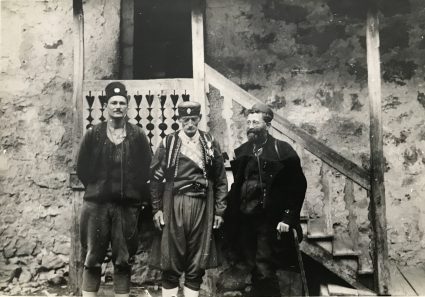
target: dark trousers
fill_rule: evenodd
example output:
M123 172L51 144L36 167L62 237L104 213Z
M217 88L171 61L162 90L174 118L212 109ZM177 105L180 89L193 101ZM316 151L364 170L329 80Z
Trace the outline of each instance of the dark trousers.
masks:
M253 287L251 293L252 296L280 296L280 292L278 280L276 276L276 269L274 255L272 247L272 242L277 235L276 226L273 226L268 223L263 215L243 215L241 225L242 227L240 235L241 244L244 248L243 251L245 260L252 273L252 283Z
M100 285L101 266L104 260L109 245L111 245L112 253L112 260L114 267L114 285L115 293L122 294L129 293L131 272L131 261L137 250L138 246L138 227L139 207L132 205L122 205L115 203L101 203L84 201L81 214L80 225L80 236L82 248L85 255L83 278L82 290L89 292L97 292Z
M179 284L179 278L184 272L185 276L185 286L193 290L199 290L202 282L202 278L206 271L199 266L202 254L201 245L202 231L207 218L205 197L192 197L184 195L174 195L173 214L169 220L170 227L172 231L169 240L170 253L174 257L171 259L172 269L163 272L162 286L167 289L176 288Z

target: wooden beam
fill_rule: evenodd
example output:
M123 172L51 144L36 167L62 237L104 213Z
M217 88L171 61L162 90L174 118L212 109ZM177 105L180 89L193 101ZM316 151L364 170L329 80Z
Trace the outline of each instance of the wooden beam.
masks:
M84 17L82 0L73 0L73 45L74 49L73 51L74 57L73 80L73 94L72 98L73 124L73 160L75 160L78 153L79 145L82 135L82 125L83 121L82 117L83 111L83 104L82 100L83 94L84 66Z
M274 129L285 135L300 145L327 164L352 180L366 190L370 190L370 179L367 171L320 142L303 130L279 115L275 113L272 125ZM220 73L205 63L205 71L208 82L209 83L220 90L223 96L230 96L232 100L249 109L253 104L262 102L225 77Z
M73 91L72 101L73 109L73 130L72 134L73 144L73 151L72 149L73 160L76 160L83 129L82 125L83 121L82 117L83 113L82 106L83 105L82 98L84 74L84 22L83 5L82 0L73 0L73 21L74 49L74 60ZM69 269L69 284L71 289L75 295L80 295L81 289L83 263L81 255L81 247L79 237L79 216L82 190L74 189L74 193L72 203L71 241L71 247ZM73 165L75 170L76 164Z
M205 72L204 49L204 21L203 17L204 13L204 0L192 0L191 22L192 24L192 48L193 70L194 88L194 92L192 100L194 100L201 103L201 113L203 117L200 124L200 128L203 130L207 130L207 121L208 111L207 100L205 90Z
M379 23L377 9L369 11L367 17L366 33L367 55L368 81L369 96L370 116L370 139L371 161L371 191L370 210L372 225L374 236L374 260L375 281L376 291L381 295L389 295L389 278L387 237L385 199L384 176L383 135L381 104L381 75L379 45Z
M133 66L134 32L134 1L121 0L121 11L120 34L120 54L121 58L120 65L120 78L124 80L128 80L133 79Z

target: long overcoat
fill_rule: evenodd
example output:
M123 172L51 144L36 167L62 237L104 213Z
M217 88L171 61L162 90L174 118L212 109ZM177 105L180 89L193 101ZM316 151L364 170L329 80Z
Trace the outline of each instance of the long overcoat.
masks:
M300 224L300 213L303 203L307 186L307 182L300 164L300 160L294 149L286 142L276 139L269 134L267 141L260 156L260 163L262 167L262 180L265 185L265 189L266 195L264 203L264 211L269 226L274 230L279 222L283 222L289 225L297 231L299 239L302 240L302 230ZM241 196L241 189L243 184L246 179L246 167L251 158L255 158L253 152L253 144L247 141L235 150L235 159L231 163L234 180L228 198L228 206L225 216L225 242L231 251L241 254L241 250L244 246L239 246L238 236L240 233L240 225L242 213L241 208L242 201ZM270 239L275 256L294 259L293 238L289 233L283 234L279 240L274 232L269 232L275 236ZM283 263L282 259L274 259L278 262ZM288 251L292 256L288 257ZM285 268L285 264L282 264L283 268Z
M174 185L174 176L180 152L181 140L178 136L178 133L185 133L178 131L167 136L159 146L154 155L151 165L151 193L153 213L155 213L159 210L163 210L165 225L162 231L158 233L154 236L150 258L150 265L161 270L169 270L174 256L169 247L170 234L174 232L174 226L169 223L173 214L172 210L174 201L173 191ZM203 152L206 174L208 180L206 214L207 212L207 218L203 227L202 236L202 257L200 263L200 267L204 269L217 267L220 263L220 254L217 242L217 237L213 230L214 215L223 216L226 207L227 187L227 181L223 159L218 142L214 140L211 135L205 132L199 131ZM166 182L160 183L157 176L162 174Z

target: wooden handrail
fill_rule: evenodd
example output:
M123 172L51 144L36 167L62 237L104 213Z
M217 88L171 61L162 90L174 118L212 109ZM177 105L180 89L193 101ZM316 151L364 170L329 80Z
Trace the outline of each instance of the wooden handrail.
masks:
M275 114L272 126L275 130L283 134L300 145L305 149L342 174L355 182L366 190L370 191L370 177L367 171L330 148L325 145L307 133L302 129L296 126L278 114ZM205 74L206 82L221 90L226 90L226 94L230 96L234 101L249 109L254 103L262 102L231 81L210 66L205 63Z

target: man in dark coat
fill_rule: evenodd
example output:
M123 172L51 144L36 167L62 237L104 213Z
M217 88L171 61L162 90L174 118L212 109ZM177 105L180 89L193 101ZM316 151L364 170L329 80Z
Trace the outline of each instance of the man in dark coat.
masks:
M276 139L268 133L273 117L273 111L265 104L255 104L247 113L247 133L248 141L235 150L235 159L231 163L234 179L228 201L229 206L225 216L227 241L252 271L252 296L280 296L279 286L275 272L279 265L296 257L293 251L293 238L289 232L291 228L297 229L298 236L302 239L302 232L299 221L300 212L304 200L307 183L301 167L298 155L288 143Z
M77 175L85 187L85 191L80 222L80 233L82 249L86 252L84 266L82 288L83 297L96 296L100 284L101 266L110 244L112 251L112 261L114 265L114 286L115 296L129 296L131 269L131 261L138 248L138 221L140 212L143 207L149 204L148 173L152 154L148 140L141 128L127 122L126 117L128 106L127 92L124 85L118 82L111 82L106 88L106 109L108 113L108 120L89 129L83 139L78 156Z
M154 156L151 166L151 193L155 227L162 232L154 239L151 256L151 265L162 270L162 297L177 296L180 275L185 274L184 291L184 297L197 297L206 268L218 267L217 244L215 240L213 229L218 229L223 223L223 216L226 206L227 182L223 160L219 145L210 134L199 130L198 125L201 118L199 103L187 101L178 105L179 121L183 129L167 136L159 146Z

